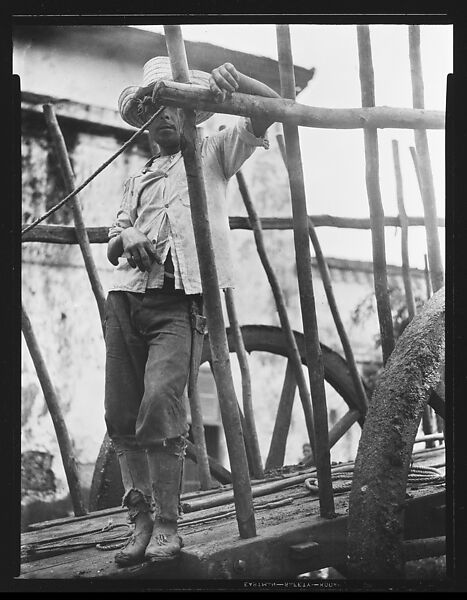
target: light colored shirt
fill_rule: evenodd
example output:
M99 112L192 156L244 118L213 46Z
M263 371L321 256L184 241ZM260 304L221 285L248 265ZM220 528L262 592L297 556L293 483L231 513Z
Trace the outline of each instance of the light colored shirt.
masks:
M161 288L164 280L164 262L170 249L174 267L175 289L184 289L186 294L197 294L202 292L201 281L191 218L190 201L183 159L180 152L174 155L155 157L148 162L139 173L125 181L123 197L115 222L109 231L109 237L118 236L123 229L132 226L144 233L153 244L157 257L148 273L130 266L125 256L120 257L114 271L111 289L144 293L147 288ZM205 183L208 211L214 253L220 289L234 287L234 279L229 240L230 234L226 198L228 181L251 155L257 146L269 147L267 138L256 138L252 132L250 120L242 118L233 126L204 139L201 144L201 158Z

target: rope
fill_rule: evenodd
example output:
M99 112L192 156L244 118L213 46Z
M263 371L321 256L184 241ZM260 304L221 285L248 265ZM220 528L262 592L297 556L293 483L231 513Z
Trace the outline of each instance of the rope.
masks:
M432 467L412 466L409 471L407 483L409 484L432 483L443 483L445 480L445 476L440 473L437 469ZM332 482L341 481L343 482L333 486L333 492L338 493L350 491L352 484L353 472L353 468L344 473L338 473L332 474ZM309 492L318 493L318 480L315 478L309 478L304 481L304 485Z
M110 519L109 523L101 529L89 532L83 535L99 534L113 530L125 526L128 530L125 535L120 535L101 540L97 543L95 540L91 541L52 542L36 543L23 547L23 550L29 558L36 558L52 556L69 551L79 550L91 547L94 547L100 550L112 550L121 548L125 546L132 533L131 525L126 523L120 523L114 524ZM82 532L66 538L70 539L83 536Z
M142 127L135 132L122 146L81 184L69 194L40 217L33 222L22 229L22 235L34 228L41 222L64 205L68 201L79 193L85 187L101 172L123 152L154 120L162 111L165 107L161 106Z

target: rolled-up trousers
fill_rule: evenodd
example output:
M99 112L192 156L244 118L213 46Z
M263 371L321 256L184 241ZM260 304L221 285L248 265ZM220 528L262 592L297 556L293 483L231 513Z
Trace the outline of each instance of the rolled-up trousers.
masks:
M148 290L144 293L110 291L106 301L105 341L106 345L105 404L105 420L109 436L118 447L135 448L148 448L164 444L166 440L186 435L188 429L184 393L189 374L192 331L190 320L190 310L193 297L178 291Z

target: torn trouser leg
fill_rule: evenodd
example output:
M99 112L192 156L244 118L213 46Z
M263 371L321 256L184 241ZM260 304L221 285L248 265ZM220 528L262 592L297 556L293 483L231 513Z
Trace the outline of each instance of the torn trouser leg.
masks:
M182 546L182 540L178 533L178 518L181 514L180 505L180 498L182 482L184 460L186 449L186 437L180 436L165 441L164 445L152 447L147 450L148 462L155 506L155 519L153 531L150 542L146 548L145 557L154 561L170 558L178 554Z
M115 561L121 566L133 564L143 561L146 547L150 540L153 528L153 520L154 504L153 504L147 459L145 451L141 449L130 449L114 444L119 462L125 492L121 504L128 509L128 519L134 526L134 531L127 544L115 557Z

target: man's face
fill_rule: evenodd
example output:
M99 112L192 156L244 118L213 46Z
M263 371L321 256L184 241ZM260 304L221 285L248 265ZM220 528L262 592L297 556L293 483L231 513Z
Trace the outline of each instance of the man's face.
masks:
M147 129L150 136L159 146L163 150L171 150L176 149L178 152L180 141L180 121L177 109L172 107L166 107L156 118Z

